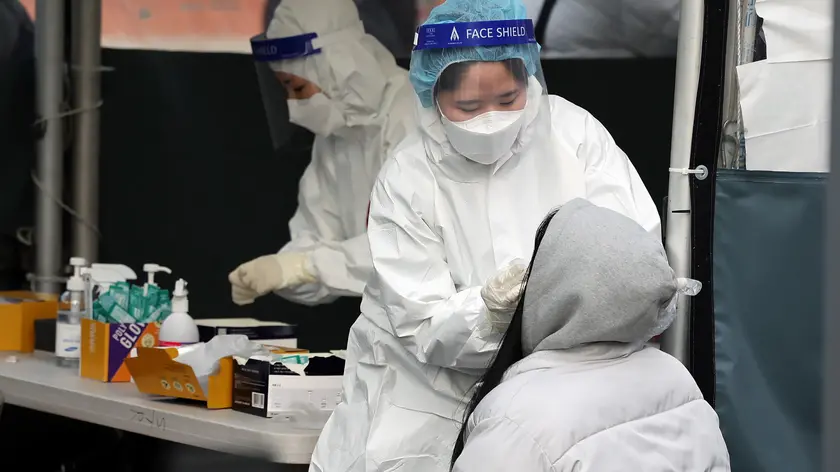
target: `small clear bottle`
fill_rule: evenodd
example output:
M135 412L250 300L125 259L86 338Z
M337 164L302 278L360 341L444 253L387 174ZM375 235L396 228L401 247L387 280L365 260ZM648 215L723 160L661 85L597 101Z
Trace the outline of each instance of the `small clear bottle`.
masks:
M82 258L71 258L70 264L74 269L74 275L67 281L67 291L62 297L62 301L69 302L69 309L58 311L56 322L55 350L58 366L79 368L81 347L81 320L87 311L86 294L86 285L81 274L81 269L87 262Z

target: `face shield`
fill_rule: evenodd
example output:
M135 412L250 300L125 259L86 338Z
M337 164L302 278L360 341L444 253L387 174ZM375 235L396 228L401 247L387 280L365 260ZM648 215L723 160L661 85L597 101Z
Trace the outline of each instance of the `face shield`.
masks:
M252 52L264 106L273 143L276 149L284 143L289 125L289 107L286 102L289 97L281 77L286 80L292 90L302 90L307 87L305 78L283 73L275 70L271 65L284 61L303 61L306 57L321 53L321 49L312 44L318 35L314 32L302 35L272 39L267 39L264 33L251 38Z
M455 151L472 161L489 165L515 153L538 141L544 141L550 131L550 117L545 82L539 59L539 46L536 42L532 20L523 19L456 23L427 24L418 28L411 65L411 79L420 102L422 116L436 115L447 139Z

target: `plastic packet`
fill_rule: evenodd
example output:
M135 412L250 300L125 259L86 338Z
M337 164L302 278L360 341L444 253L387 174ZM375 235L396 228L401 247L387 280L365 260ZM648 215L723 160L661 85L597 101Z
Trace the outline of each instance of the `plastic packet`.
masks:
M107 293L99 297L94 303L94 306L97 307L97 306L103 310L105 314L109 313L112 309L117 303L113 296Z
M122 309L126 311L129 309L130 291L130 285L126 282L119 282L112 285L107 293L111 295L116 302Z
M112 306L116 304L111 296L106 294L103 295L93 303L92 315L94 320L105 323L110 323L111 320L108 314L108 310L105 305Z
M304 365L308 364L309 360L309 355L287 354L283 354L275 356L275 361L279 361L285 364L289 364Z
M143 320L146 312L147 299L144 293L144 288L139 286L130 286L130 292L129 303L127 312L134 320L138 321Z
M148 285L148 291L145 295L145 303L144 310L142 314L142 319L147 319L154 311L157 307L158 303L160 288L153 285Z
M162 322L167 317L171 314L171 302L167 301L155 308L155 310L146 318L146 322Z
M167 317L171 312L171 301L169 291L165 289L160 289L157 294L157 299L153 308L147 317L149 322L161 321Z
M111 319L115 322L120 323L135 323L136 319L131 316L128 311L124 309L118 304L114 304L111 311L108 314Z
M159 289L158 293L158 297L155 304L155 307L171 306L171 300L169 291L166 289Z
M158 306L146 319L147 323L163 322L172 312L172 310L167 306Z

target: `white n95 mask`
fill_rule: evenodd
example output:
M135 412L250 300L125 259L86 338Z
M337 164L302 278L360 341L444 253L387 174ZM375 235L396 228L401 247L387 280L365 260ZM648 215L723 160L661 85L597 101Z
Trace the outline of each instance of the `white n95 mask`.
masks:
M447 136L454 149L469 159L485 165L493 164L506 154L510 152L521 129L525 109L516 111L493 111L482 114L466 121L452 122L441 113L441 121Z
M288 100L289 116L290 122L306 128L317 135L328 136L332 134L336 131L346 126L346 122L342 113L328 97L322 93L317 93L308 99L294 100Z

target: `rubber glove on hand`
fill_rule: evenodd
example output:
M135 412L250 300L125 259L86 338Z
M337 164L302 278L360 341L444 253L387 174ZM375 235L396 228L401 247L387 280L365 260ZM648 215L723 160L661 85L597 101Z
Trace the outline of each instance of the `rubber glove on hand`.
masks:
M315 282L318 281L309 268L309 256L303 253L281 252L282 253L263 256L243 264L229 274L229 280L232 286L232 299L238 306L253 303L256 298L270 292Z
M505 333L519 301L527 268L526 264L520 260L515 260L501 270L489 280L481 290L481 295L487 309L485 318L482 323L482 330L485 334L494 333Z

